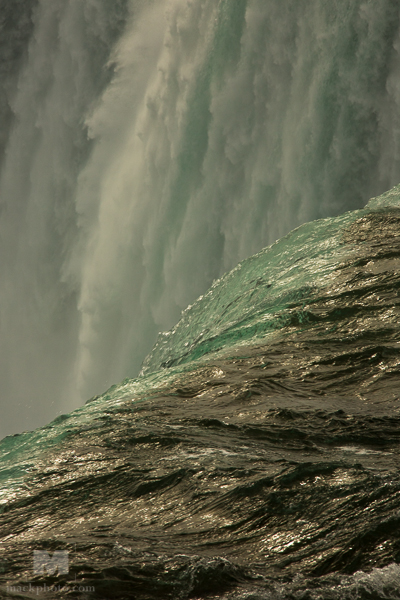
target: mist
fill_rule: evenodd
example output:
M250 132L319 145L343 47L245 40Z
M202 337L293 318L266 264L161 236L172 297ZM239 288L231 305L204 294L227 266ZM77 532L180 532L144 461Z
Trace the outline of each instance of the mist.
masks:
M40 426L62 413L68 412L123 378L136 377L158 334L174 325L182 311L226 271L304 222L358 208L400 181L400 68L399 7L395 0L338 2L258 0L141 0L41 0L14 3L1 26L5 41L0 44L2 83L0 106L1 125L0 218L0 437Z

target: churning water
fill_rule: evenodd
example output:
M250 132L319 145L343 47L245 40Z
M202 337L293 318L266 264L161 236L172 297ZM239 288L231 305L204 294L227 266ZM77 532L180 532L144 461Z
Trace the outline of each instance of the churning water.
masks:
M235 600L400 599L400 394L399 256L400 252L399 122L400 66L399 7L392 1L159 0L9 1L0 2L2 97L0 204L0 363L3 434L32 428L64 410L49 426L5 438L0 444L0 598L25 597L159 600L213 599ZM32 569L34 550L68 553L69 572Z

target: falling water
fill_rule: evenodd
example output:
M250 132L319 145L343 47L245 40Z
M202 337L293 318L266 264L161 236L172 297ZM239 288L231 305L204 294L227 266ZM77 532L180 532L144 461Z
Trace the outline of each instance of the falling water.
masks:
M354 209L400 181L400 48L398 3L393 0L341 0L337 2L278 0L43 0L10 2L0 1L2 95L0 99L0 162L0 391L2 406L0 436L43 424L59 412L68 411L124 377L136 375L158 332L172 327L182 310L228 269L305 221Z

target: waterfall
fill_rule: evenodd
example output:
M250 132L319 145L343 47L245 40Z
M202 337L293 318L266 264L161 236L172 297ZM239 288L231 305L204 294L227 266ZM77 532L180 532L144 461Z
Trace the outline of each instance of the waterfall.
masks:
M13 3L0 25L4 40L0 43L2 84L0 103L0 393L2 408L0 436L39 426L61 412L70 410L125 377L136 375L159 330L169 329L183 310L227 270L304 222L354 209L400 181L400 48L398 3L393 0L339 0L334 2L284 0L40 0Z

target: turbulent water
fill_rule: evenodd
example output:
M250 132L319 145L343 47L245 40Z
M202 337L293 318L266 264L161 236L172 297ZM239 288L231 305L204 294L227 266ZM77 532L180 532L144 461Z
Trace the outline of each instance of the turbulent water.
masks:
M61 412L67 412L125 377L136 376L159 331L168 330L177 322L182 311L224 273L302 223L363 207L368 199L389 189L400 181L400 66L399 8L397 0L305 0L0 0L0 394L2 406L0 437L42 425Z
M160 336L138 379L128 380L87 402L85 406L33 432L7 437L1 442L0 597L28 597L156 600L200 598L231 600L379 600L400 598L400 322L400 185L361 209L301 226L276 243L243 262L219 280L183 314L175 328ZM68 571L34 570L34 551L45 551L49 561L68 553Z
M400 9L395 0L0 0L0 439L0 482L0 598L63 598L137 600L400 600L400 318Z

